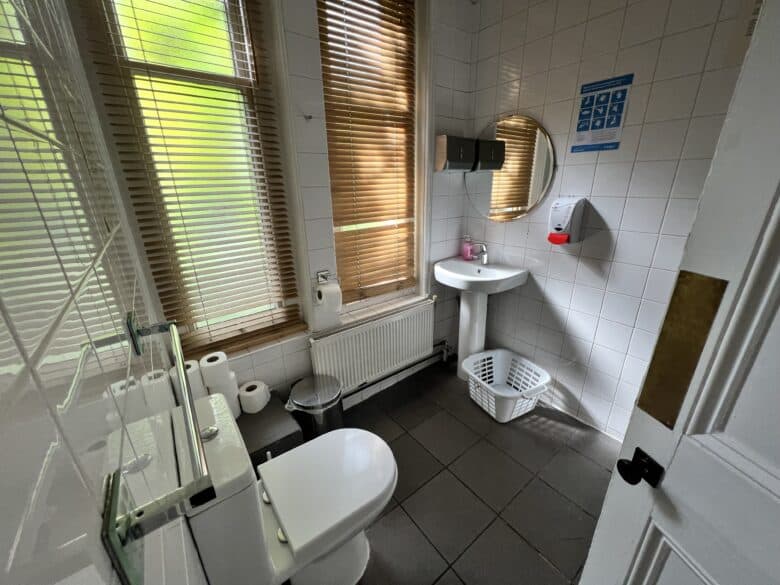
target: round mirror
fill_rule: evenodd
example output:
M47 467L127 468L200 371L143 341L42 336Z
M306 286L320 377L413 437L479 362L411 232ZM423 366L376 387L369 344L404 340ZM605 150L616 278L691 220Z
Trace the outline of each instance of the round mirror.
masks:
M502 118L488 127L481 137L499 140L505 142L505 160L501 170L489 172L489 181L484 182L487 192L482 193L481 201L474 201L470 193L473 206L491 220L501 222L514 220L524 216L542 201L548 190L552 181L555 166L554 152L550 136L536 120L529 116L516 114ZM489 194L489 199L483 196Z

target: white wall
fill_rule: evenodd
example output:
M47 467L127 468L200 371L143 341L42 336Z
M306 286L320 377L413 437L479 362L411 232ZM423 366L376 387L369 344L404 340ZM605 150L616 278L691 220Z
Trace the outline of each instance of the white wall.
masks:
M285 104L292 126L292 146L297 189L292 195L300 197L304 218L303 223L307 265L300 268L307 273L301 280L305 286L315 286L315 272L323 269L337 275L333 227L318 26L316 15L316 0L284 0L282 18L289 103ZM431 42L433 47L432 80L435 85L435 110L430 115L434 116L435 133L468 134L473 123L473 81L476 69L476 42L480 8L467 0L437 0L431 3ZM259 379L284 392L291 383L312 372L307 335L300 336L231 355L231 364L240 382ZM454 254L461 237L464 212L464 189L452 191L436 174L431 197L430 238L429 258L434 261ZM434 339L446 339L453 347L457 345L457 300L453 291L433 283L433 292L439 294L436 308Z
M539 119L552 135L558 166L548 200L524 219L506 224L489 223L467 207L467 231L488 242L491 258L530 269L532 276L526 285L489 300L488 344L508 347L532 358L548 369L556 381L553 404L614 436L622 436L656 341L700 195L748 41L745 35L751 0L548 0L541 2L482 0L477 60L474 128L478 131L497 116L516 111ZM626 73L635 73L620 149L611 152L572 154L568 152L577 113L579 85ZM586 238L581 244L555 248L546 242L546 222L551 198L561 196L581 196L589 198Z

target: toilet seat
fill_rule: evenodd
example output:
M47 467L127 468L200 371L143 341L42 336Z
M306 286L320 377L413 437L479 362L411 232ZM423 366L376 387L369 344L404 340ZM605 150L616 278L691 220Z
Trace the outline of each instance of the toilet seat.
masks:
M294 556L300 558L314 558L326 553L364 529L381 511L390 499L397 481L397 468L391 450L383 440L372 433L358 429L338 429L330 432L257 467L263 488L270 498L272 506Z

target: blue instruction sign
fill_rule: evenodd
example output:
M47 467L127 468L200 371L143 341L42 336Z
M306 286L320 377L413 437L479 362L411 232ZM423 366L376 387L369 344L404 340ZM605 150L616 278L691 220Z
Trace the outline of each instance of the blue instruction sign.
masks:
M586 84L581 86L575 139L571 149L572 153L605 150L616 150L619 146L619 142L627 107L629 88L633 82L634 74L624 75Z

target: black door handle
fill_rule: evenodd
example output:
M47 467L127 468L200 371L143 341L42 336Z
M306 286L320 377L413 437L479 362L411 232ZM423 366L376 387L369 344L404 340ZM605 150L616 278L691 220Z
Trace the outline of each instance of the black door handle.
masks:
M620 459L617 463L618 472L623 479L631 485L637 485L643 479L654 488L658 486L664 474L664 468L638 446L635 450L632 460Z

